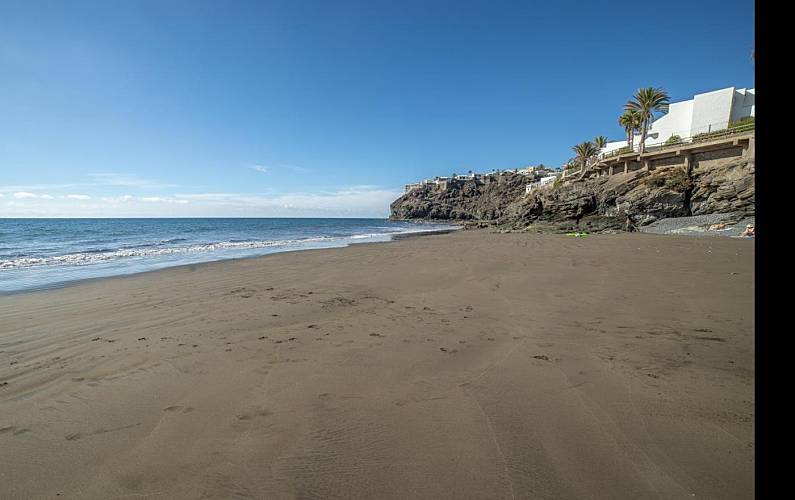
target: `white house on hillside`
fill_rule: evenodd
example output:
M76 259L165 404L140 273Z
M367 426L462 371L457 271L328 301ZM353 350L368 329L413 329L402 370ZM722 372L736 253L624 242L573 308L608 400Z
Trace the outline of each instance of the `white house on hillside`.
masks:
M755 116L755 89L729 87L722 89L695 95L693 99L669 104L667 113L655 120L650 126L647 134L646 145L650 146L664 143L672 136L677 135L681 138L689 138L701 133L706 133L728 128L729 124L743 118ZM610 142L601 151L602 155L627 146L627 140ZM636 134L634 141L634 146L637 151L641 134Z

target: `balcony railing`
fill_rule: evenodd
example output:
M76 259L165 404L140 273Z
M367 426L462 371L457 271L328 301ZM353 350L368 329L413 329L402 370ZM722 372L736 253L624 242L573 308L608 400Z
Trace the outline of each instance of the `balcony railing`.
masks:
M650 145L648 143L644 149L644 153L654 152L687 144L699 143L747 133L752 131L756 128L754 122L746 123L731 123L711 124L705 127L700 128L702 131L695 133L688 131L691 135L682 137L675 133L670 137L680 137L672 142L669 138L666 142ZM639 144L634 144L631 150L627 147L622 148L598 155L598 160L604 160L628 154L639 154Z

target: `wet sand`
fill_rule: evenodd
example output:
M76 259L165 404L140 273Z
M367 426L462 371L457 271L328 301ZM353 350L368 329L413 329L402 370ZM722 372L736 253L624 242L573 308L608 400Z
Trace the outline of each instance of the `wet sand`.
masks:
M80 283L66 288L0 297L0 498L371 498L753 498L754 460L753 241L632 234L575 237L462 231L380 244L280 254L260 258L213 263Z

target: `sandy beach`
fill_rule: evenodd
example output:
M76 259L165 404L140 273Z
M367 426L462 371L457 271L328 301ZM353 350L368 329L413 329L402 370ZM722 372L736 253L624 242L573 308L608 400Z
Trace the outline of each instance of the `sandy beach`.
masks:
M570 237L562 235L494 234L481 230L404 239L390 243L288 253L256 258L180 267L125 277L88 281L60 289L0 296L0 498L574 498L753 498L754 472L754 242L749 240L629 234Z

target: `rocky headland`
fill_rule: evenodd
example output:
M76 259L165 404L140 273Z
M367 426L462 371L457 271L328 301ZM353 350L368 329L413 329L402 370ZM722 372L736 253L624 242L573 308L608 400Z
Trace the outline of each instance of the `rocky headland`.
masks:
M627 214L643 232L704 232L715 223L738 224L753 220L755 189L755 156L752 149L744 153L734 150L696 155L689 166L670 166L651 169L640 168L626 173L599 176L575 175L525 193L528 176L506 171L483 179L456 180L441 188L432 185L414 189L394 201L391 206L391 218L407 220L461 221L466 227L482 227L491 226L508 231L562 232L576 230L595 232L624 231Z

